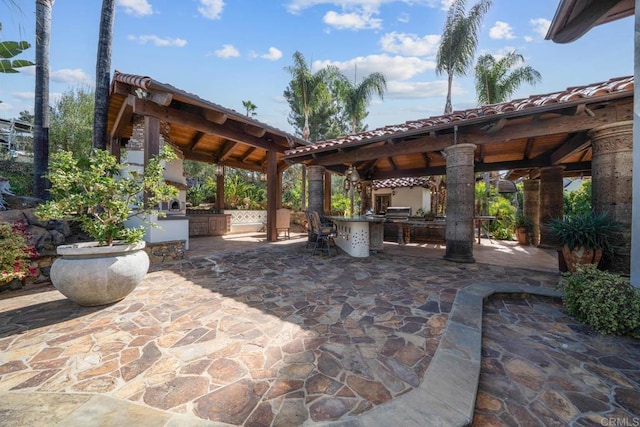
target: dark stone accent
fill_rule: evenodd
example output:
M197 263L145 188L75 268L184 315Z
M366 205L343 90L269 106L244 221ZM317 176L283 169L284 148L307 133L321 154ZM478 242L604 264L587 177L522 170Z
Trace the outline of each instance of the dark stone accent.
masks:
M447 240L446 251L443 259L454 262L465 263L475 263L475 259L473 256L473 242L465 241L455 241Z

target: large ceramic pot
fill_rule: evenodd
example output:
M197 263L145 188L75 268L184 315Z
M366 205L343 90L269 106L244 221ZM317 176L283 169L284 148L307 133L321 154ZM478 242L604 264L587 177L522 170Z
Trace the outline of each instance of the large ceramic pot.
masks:
M583 247L578 247L571 250L565 245L562 249L562 254L564 258L568 271L572 272L576 272L576 265L593 264L597 265L600 261L602 257L602 250L586 249Z
M136 244L107 246L98 246L96 242L62 245L57 248L57 252L60 257L55 260L51 268L50 277L53 284L61 293L71 300L83 306L94 306L103 305L119 301L126 297L140 282L147 273L149 266L149 257L144 250L145 242L141 242Z

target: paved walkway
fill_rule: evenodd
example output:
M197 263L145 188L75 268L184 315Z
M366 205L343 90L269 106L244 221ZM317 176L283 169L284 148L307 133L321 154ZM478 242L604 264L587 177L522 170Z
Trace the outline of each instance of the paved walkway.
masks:
M482 301L493 292L541 292L550 296L558 279L552 254L541 252L532 254L548 271L514 268L496 264L535 264L531 257L523 262L495 254L521 250L515 245L497 245L492 255L485 255L495 264L455 264L440 259L443 249L390 245L383 252L365 259L355 259L343 254L330 258L321 255L311 256L302 239L265 245L260 236L236 236L232 239L216 239L214 251L210 241L192 239L188 260L154 267L139 287L123 301L103 308L81 308L51 289L0 295L0 425L22 426L67 425L237 425L256 426L341 425L463 425L472 422L481 364ZM495 405L476 409L477 417L510 425L506 414L517 417L506 404L497 409ZM593 362L627 378L629 393L638 392L638 378L627 376L631 368L605 366L609 359L595 358ZM635 357L640 353L636 343L613 339ZM479 261L494 245L484 241L473 253ZM585 339L570 329L569 340ZM481 391L482 403L492 394ZM637 369L636 359L624 358ZM636 411L624 406L627 416Z

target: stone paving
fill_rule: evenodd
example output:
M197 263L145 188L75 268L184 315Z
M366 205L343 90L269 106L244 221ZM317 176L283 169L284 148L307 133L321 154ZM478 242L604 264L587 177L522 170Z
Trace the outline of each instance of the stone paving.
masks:
M468 298L459 290L472 291L477 284L507 283L514 287L549 290L556 285L559 274L484 264L455 264L438 259L400 255L392 250L367 258L311 256L303 242L278 246L258 247L239 252L217 253L153 267L141 285L123 301L103 308L82 308L68 301L52 288L10 295L0 293L0 425L71 425L122 425L242 425L249 426L348 425L425 425L424 410L434 410L433 425L463 425L465 404L472 415L478 374L451 387L448 382L460 370L440 368L466 351L465 331L482 324L482 297L476 298L475 321L465 315ZM505 402L496 410L497 397L481 388L475 422L508 423L519 415ZM445 389L455 394L449 402L430 406L427 399ZM605 357L592 363L604 372L618 372ZM638 391L638 377L629 378L626 389ZM456 390L464 390L466 402L456 403ZM480 371L480 338L474 358ZM569 335L580 344L586 337ZM501 364L509 364L506 357L496 357ZM638 346L629 351L637 357Z
M495 296L485 303L482 354L482 367L473 426L629 426L640 425L640 340L623 337L600 336L568 317L559 301L541 297Z

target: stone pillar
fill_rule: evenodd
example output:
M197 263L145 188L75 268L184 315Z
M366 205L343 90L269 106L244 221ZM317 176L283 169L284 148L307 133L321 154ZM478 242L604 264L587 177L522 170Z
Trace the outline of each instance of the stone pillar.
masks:
M540 169L540 189L539 195L540 199L539 208L539 222L540 236L538 246L542 248L557 249L558 247L557 239L550 233L546 224L552 219L563 217L563 174L564 166L552 166L546 167Z
M608 214L623 226L622 239L619 247L615 251L610 270L626 275L630 274L630 255L631 243L632 209L633 132L633 121L625 121L596 128L589 132L592 143L592 207L596 214Z
M540 210L540 181L537 179L528 179L523 182L524 187L523 208L523 215L532 221L532 227L531 234L532 244L537 246L540 241L540 218L539 214Z
M447 199L446 206L446 251L444 259L456 262L475 262L473 255L474 231L474 198L475 194L474 187L475 182L474 175L474 153L476 146L472 144L458 144L445 148L446 162Z
M309 200L308 207L309 212L316 211L322 216L324 212L323 208L324 200L324 176L325 168L321 166L308 166L307 168Z

